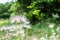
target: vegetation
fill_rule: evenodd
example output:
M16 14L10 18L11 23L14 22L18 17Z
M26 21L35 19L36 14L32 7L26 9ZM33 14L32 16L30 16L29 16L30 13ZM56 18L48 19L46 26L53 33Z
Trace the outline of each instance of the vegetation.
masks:
M9 2L11 3L8 2L4 4L0 3L0 40L60 40L60 31L59 33L60 29L60 0L18 0L14 2Z

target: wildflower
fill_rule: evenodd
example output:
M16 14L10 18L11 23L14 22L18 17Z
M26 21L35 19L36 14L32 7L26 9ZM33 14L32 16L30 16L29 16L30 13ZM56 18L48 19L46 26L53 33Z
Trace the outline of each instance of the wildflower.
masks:
M24 24L29 24L30 23L26 17L25 16L21 16L21 20L23 23Z
M22 21L24 23L26 23L26 18L22 16L21 22Z
M4 32L7 28L4 26L1 28L0 29L2 32L4 29Z
M20 34L24 34L24 30L20 30Z
M13 20L12 18L11 23L15 23L14 18Z
M15 25L11 25L13 26L8 27L9 32L10 31L14 31L16 29Z
M52 35L56 35L55 31L54 33L53 31Z
M11 18L11 23L20 22L20 18L22 17L18 16L14 16L12 17Z
M23 25L23 27L30 29L30 25Z
M28 21L26 21L22 24L26 24L27 25L31 23Z
M50 38L50 40L57 40L57 39L55 35L51 35Z
M18 22L16 23L22 22L26 24L29 24L29 21L26 20L28 19L24 16L17 15L19 16L15 16L11 17L11 23L13 23Z
M49 24L50 29L51 28L54 28L55 24L53 23Z
M16 28L18 29L22 29L23 27L23 25L21 23L19 26L18 24Z
M9 33L9 35L12 35L12 33Z
M34 36L33 35L32 40L38 40L38 38Z
M47 40L43 37L41 37L40 40Z
M25 32L22 28L20 31L20 34L23 38L25 36Z

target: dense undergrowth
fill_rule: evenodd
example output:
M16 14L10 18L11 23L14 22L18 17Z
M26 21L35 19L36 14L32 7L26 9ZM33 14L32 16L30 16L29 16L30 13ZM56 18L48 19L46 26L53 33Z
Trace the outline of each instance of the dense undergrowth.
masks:
M58 0L16 0L18 1L8 3L8 2L5 4L0 4L0 40L60 40L60 1Z
M47 21L47 19L40 21L40 22L34 25L31 25L29 24L28 27L27 24L25 25L23 23L13 23L13 24L11 24L11 20L13 20L11 19L10 21L9 20L2 20L1 23L0 23L1 25L0 25L0 38L1 40L60 40L60 36L59 35L60 35L60 32L59 31L60 31L60 24L58 20L57 22L52 22L51 20L50 21ZM19 31L21 34L19 34ZM15 29L16 26L16 29ZM22 30L21 27L22 27ZM17 21L15 20L17 22ZM26 26L24 27L24 26ZM29 27L29 26L31 26ZM16 32L18 32L16 33ZM17 17L18 18L18 17ZM7 22L6 21L7 21ZM25 28L26 27L26 28Z

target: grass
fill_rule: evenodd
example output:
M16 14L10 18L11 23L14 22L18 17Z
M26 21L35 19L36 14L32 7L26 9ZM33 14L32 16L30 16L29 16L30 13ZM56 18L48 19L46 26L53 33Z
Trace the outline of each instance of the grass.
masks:
M7 19L3 20L5 19L1 19L0 22L0 27L5 25L9 25L9 21L11 20Z
M60 28L60 23L57 22L57 23L56 22L54 28L49 28L49 23L52 23L52 22L42 21L42 22L36 24L31 26L31 28L30 29L27 29L25 30L26 36L25 37L22 37L18 35L18 36L11 36L10 39L5 39L3 37L6 33L5 31L0 31L0 38L1 40L33 40L36 39L36 40L41 40L44 39L45 40L46 39L46 40L60 40L60 32L59 31L60 31L60 29L57 31L56 30L58 26ZM9 20L0 20L0 25L2 27L3 25L9 25ZM55 37L57 38L55 39ZM54 33L56 33L54 34ZM58 37L57 37L58 36ZM44 38L45 38L45 39Z

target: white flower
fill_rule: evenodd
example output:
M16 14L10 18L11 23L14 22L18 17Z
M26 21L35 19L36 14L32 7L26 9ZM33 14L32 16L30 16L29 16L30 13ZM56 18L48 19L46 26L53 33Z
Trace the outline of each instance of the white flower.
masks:
M56 36L55 35L51 35L50 38L50 40L56 40Z
M13 20L11 20L11 23L15 23L15 21Z
M23 38L25 36L25 32L22 28L22 30L20 30L20 34Z
M27 25L31 23L28 21L26 21L22 24L26 24Z
M56 35L55 31L54 33L53 31L52 35Z
M13 25L9 27L8 28L9 31L13 31L17 28Z
M17 28L18 29L22 29L23 27L23 25L17 25L16 29Z
M12 17L11 18L11 23L20 22L20 18L22 17L18 16L14 16Z
M11 23L19 22L17 23L22 22L26 24L29 24L29 22L28 22L26 17L22 15L23 16L20 15L15 16L11 17Z
M12 35L12 33L9 33L9 35Z
M30 25L23 25L23 27L30 29L31 28Z
M41 37L40 40L47 40L43 37Z
M21 21L25 23L26 23L26 18L22 17Z
M2 31L8 29L4 26L1 28L0 29Z
M20 30L20 34L24 34L24 30Z
M53 23L49 24L50 29L51 28L54 28L55 24Z
M34 36L33 35L32 40L38 40L38 38Z

